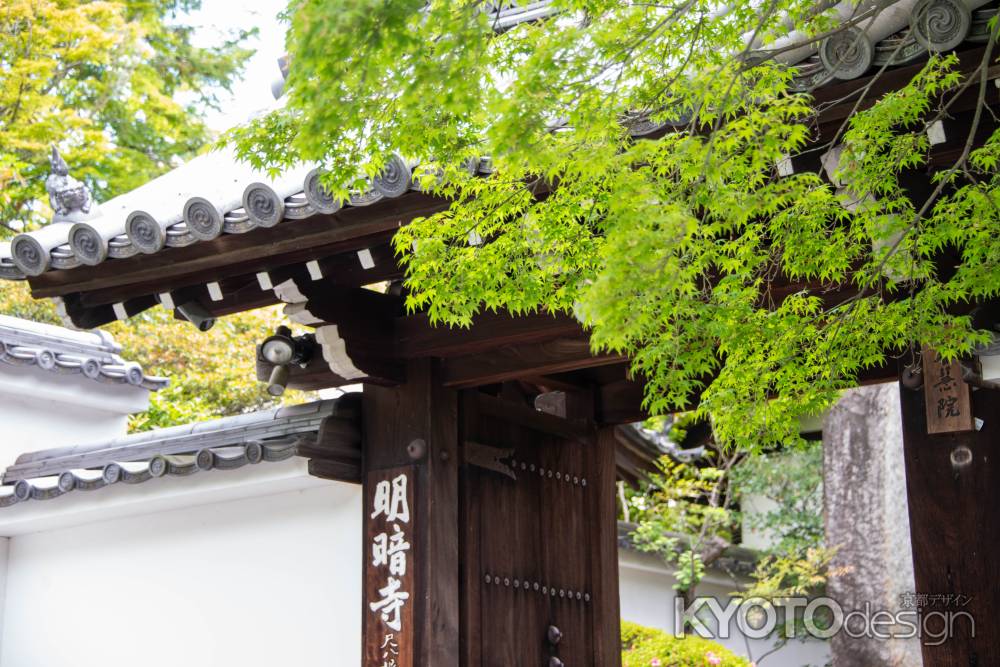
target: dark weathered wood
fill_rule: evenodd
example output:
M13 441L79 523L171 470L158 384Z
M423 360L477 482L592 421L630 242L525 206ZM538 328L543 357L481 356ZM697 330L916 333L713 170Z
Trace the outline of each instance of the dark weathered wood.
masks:
M493 350L488 354L477 354L446 359L443 363L444 381L447 386L458 387L471 387L492 384L527 376L534 376L618 363L624 359L620 355L608 354L592 355L588 339L558 339L540 343L504 347Z
M602 385L598 388L598 398L597 402L598 410L597 418L600 423L609 425L629 423L645 420L650 416L643 407L644 391L642 383L628 379L623 379Z
M387 345L386 353L393 353L391 340L394 318L403 314L405 310L403 298L363 288L346 286L337 282L324 280L304 284L299 288L308 298L307 306L310 313L327 323L343 325L351 323L371 322L384 331Z
M516 404L478 392L473 393L479 415L502 418L506 421L532 430L566 439L578 439L587 437L591 434L592 426L590 420L578 418L561 418L541 412L529 406Z
M460 664L464 667L478 667L482 662L482 587L480 565L482 556L481 530L482 494L475 489L478 472L470 466L464 465L460 469L460 505L459 509L460 533L460 592L461 596L460 637ZM479 403L475 392L465 391L459 396L459 452L464 461L464 443L476 434L479 418Z
M583 335L583 329L574 319L564 315L534 314L519 316L513 316L505 312L496 313L486 312L476 316L474 323L468 328L454 328L444 325L432 326L426 314L416 314L396 322L394 347L402 358L447 357L475 354L506 345L536 343L559 337L578 337Z
M421 627L417 620L420 597L418 575L423 555L415 547L422 530L424 517L417 510L418 471L413 464L394 468L371 470L364 475L365 561L363 620L363 650L362 667L383 667L387 664L406 667L428 664L418 658L417 640ZM401 550L390 556L395 537L399 539L395 546ZM398 485L401 479L405 486ZM380 499L389 501L381 504Z
M569 419L538 412L525 404L518 391L500 392L504 398L486 396L474 391L463 392L462 410L463 438L466 448L473 442L512 453L504 461L514 476L467 455L463 472L463 621L463 664L479 666L548 665L556 657L564 664L598 667L618 664L617 562L609 562L608 554L616 554L613 449L599 450L592 424L594 396L586 390L565 396L564 406ZM563 637L557 643L549 642L549 627L557 628Z
M366 471L381 470L411 463L416 466L419 491L414 510L422 528L413 545L417 577L414 621L417 628L415 665L432 667L453 667L459 664L458 453L457 397L454 392L443 387L433 361L413 361L406 367L407 383L398 387L367 387L364 393L364 463Z
M974 429L974 419L971 403L971 388L963 380L961 363L957 360L945 362L930 348L925 345L922 352L923 384L928 433L933 434L970 431Z
M593 588L593 607L592 630L594 637L595 665L614 667L621 666L620 609L618 569L616 487L616 458L617 440L614 433L616 427L605 427L598 432L595 446L590 454L588 466L593 487L590 500L590 510L588 520L593 523L592 549L596 552L591 560L591 580Z
M334 461L322 459L309 459L308 464L308 473L312 476L322 479L360 484L362 481L360 464L356 463L352 464L339 461Z
M821 138L829 141L839 125L855 111L869 108L888 92L899 89L905 85L925 67L926 62L919 62L915 64L886 70L870 76L822 86L813 92L815 106L820 111L818 121ZM957 70L965 74L973 72L983 59L984 47L976 47L957 54L959 59ZM953 113L966 109L966 104L958 105L956 101L949 109ZM989 74L991 79L1000 75L1000 71L994 65Z
M923 645L924 667L981 667L1000 664L1000 628L995 619L1000 606L1000 561L994 556L1000 549L1000 525L995 516L995 508L1000 505L1000 465L996 453L1000 438L1000 392L985 389L973 392L973 412L984 419L982 430L963 433L928 434L924 393L900 386L906 477L916 593L932 596L963 596L960 603L940 603L922 608L922 615L965 612L975 620L975 634L973 638L968 616L955 617L953 636L936 647L933 640L925 638ZM935 632L941 627L939 617L930 621Z

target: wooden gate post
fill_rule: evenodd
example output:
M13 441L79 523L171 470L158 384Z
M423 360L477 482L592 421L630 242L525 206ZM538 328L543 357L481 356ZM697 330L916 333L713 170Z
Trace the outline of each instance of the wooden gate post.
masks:
M459 590L457 401L455 392L444 388L437 375L437 364L427 359L408 363L405 384L390 388L367 385L364 391L364 433L363 488L365 503L363 555L365 571L363 606L363 667L457 667L459 663Z
M936 398L929 414L924 389L910 389L900 383L906 480L917 602L924 631L922 650L925 667L983 667L1000 664L1000 539L1000 522L995 515L1000 504L1000 391L984 389L972 392L972 415L982 418L981 430L930 433L939 427L928 428L928 415L938 417ZM939 379L928 372L925 358L924 383L936 383ZM952 403L945 398L943 416L947 416Z
M592 474L594 478L595 492L592 520L595 524L597 535L592 565L595 597L603 602L594 611L595 664L616 667L621 665L621 621L620 616L616 488L616 467L615 454L617 442L614 432L615 427L605 427L598 431L596 454L592 460Z

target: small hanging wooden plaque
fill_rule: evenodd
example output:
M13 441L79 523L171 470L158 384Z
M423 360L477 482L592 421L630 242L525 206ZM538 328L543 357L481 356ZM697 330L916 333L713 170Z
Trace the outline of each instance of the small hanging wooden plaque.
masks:
M927 424L928 434L964 432L971 431L975 429L971 398L971 388L963 379L960 361L943 362L934 350L924 346L922 355Z

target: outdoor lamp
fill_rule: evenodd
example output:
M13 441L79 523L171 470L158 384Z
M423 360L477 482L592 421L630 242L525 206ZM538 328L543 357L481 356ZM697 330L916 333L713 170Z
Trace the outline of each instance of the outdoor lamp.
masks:
M313 335L307 334L297 337L292 336L291 330L285 326L279 326L274 335L267 338L260 346L260 358L273 366L268 381L267 392L273 396L280 396L286 388L290 375L290 365L295 364L303 366L311 359L315 345L315 339Z
M306 334L297 337L293 337L290 329L285 326L280 326L273 335L262 342L260 354L262 358L273 365L285 365L296 364L303 365L311 359L315 345L315 337L311 334Z
M215 322L215 318L209 311L196 301L191 301L179 305L175 308L174 317L181 320L187 321L194 325L199 331L206 332L214 326Z
M288 365L278 365L273 368L268 381L267 391L269 395L277 397L282 395L286 388L290 373Z
M261 346L261 354L263 358L270 363L277 366L290 364L294 359L296 352L296 343L291 335L291 331L288 327L279 326L275 334L266 339Z

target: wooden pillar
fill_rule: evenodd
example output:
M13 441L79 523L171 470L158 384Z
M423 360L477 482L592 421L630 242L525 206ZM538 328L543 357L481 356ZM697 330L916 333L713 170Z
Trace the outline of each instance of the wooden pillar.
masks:
M365 536L363 544L365 569L363 611L363 667L382 667L388 663L401 667L457 667L459 663L459 595L457 401L455 392L442 387L434 361L422 360L408 364L405 384L389 388L368 385L364 391L364 460ZM408 496L409 521L404 522L379 510L388 500L391 510L397 510L398 493L404 482ZM406 574L400 577L400 555L395 568L385 552L406 543ZM400 592L406 594L399 618L394 615ZM395 595L395 603L383 604L390 594ZM405 535L401 538L394 534L397 525Z
M924 667L983 667L1000 664L1000 525L996 514L1000 504L1000 391L982 389L970 393L973 415L982 419L981 429L957 432L937 432L941 426L928 425L928 417L937 418L938 399L933 397L930 412L924 389L910 389L900 384L906 478L917 601L925 631L922 643ZM937 382L937 375L930 372L925 354L924 384ZM944 402L942 416L949 417L951 401ZM935 638L944 627L949 633L945 639Z
M595 557L592 563L592 579L594 583L595 599L602 601L595 606L593 622L595 642L595 664L616 667L622 664L620 614L616 488L616 471L615 452L618 444L614 434L615 427L606 427L598 431L595 454L591 461L592 472L595 482L592 515L596 533Z

